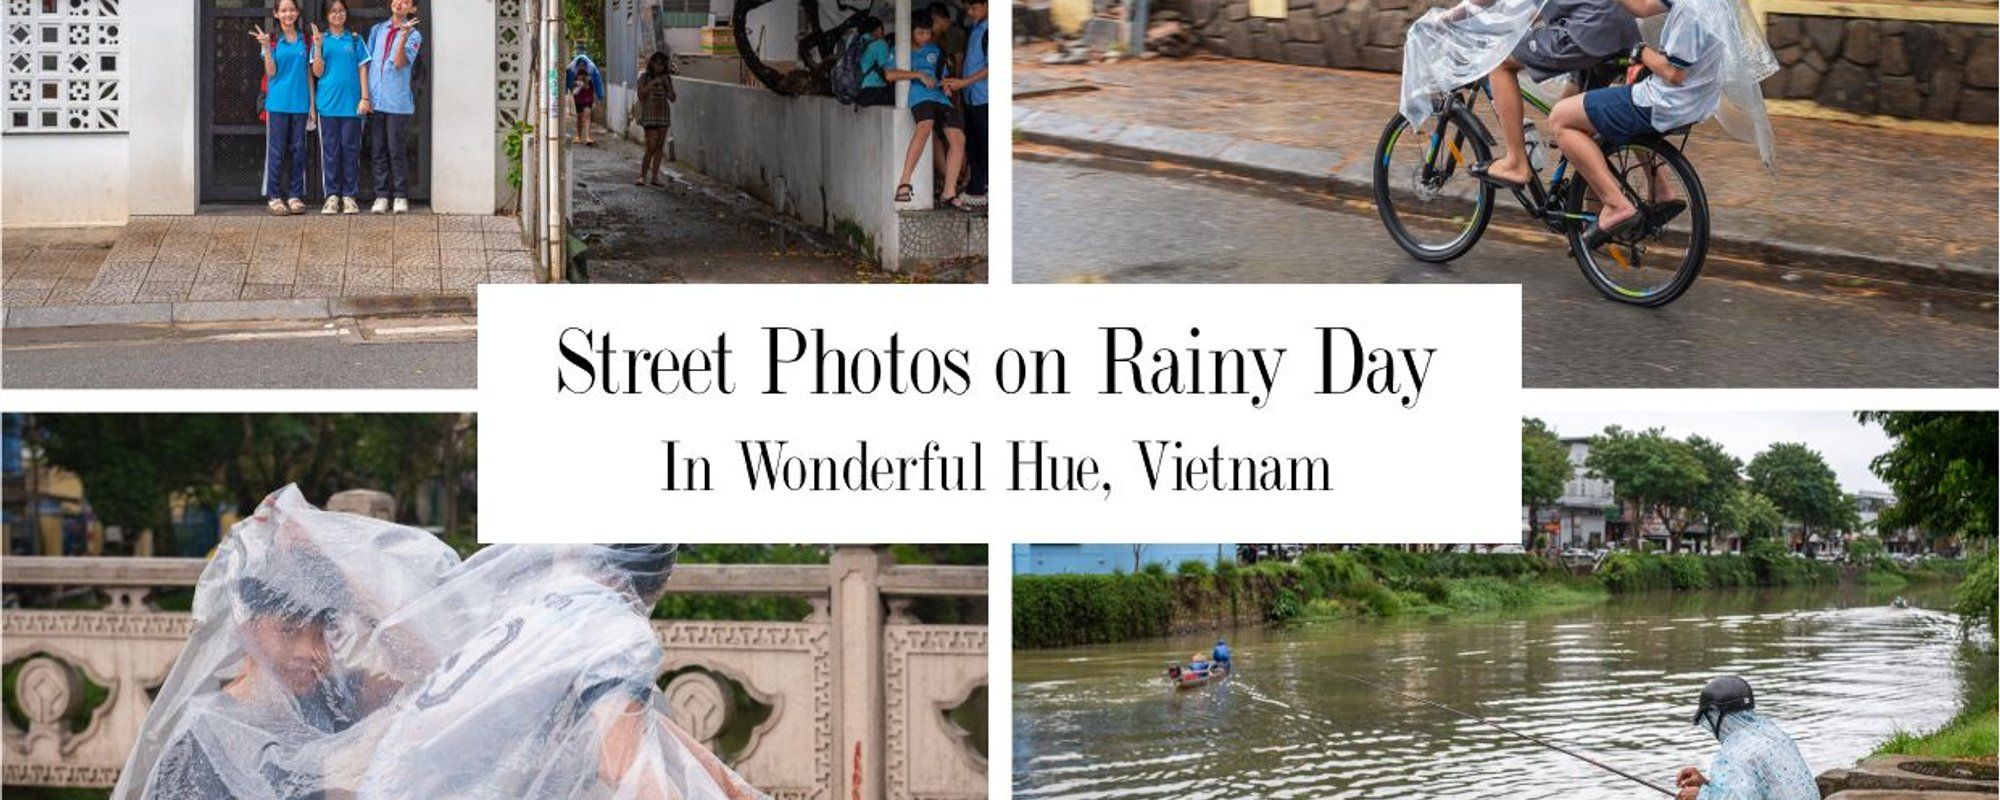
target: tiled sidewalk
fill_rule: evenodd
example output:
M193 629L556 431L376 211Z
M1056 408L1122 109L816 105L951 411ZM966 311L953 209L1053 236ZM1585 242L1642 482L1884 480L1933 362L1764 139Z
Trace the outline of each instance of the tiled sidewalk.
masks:
M0 257L6 307L20 307L388 296L470 295L479 283L534 283L533 265L512 218L415 214L398 216L320 215L315 211L306 215L282 217L224 214L135 218L123 228L93 232L55 229L7 231Z

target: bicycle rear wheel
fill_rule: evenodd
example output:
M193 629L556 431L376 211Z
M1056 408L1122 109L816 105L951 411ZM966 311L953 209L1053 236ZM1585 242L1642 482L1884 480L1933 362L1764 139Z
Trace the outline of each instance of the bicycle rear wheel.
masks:
M1643 222L1591 251L1581 244L1585 225L1573 225L1568 234L1572 254L1590 284L1608 299L1635 305L1658 308L1672 302L1689 289L1703 267L1709 236L1709 210L1703 188L1688 159L1676 148L1660 138L1647 136L1606 150L1607 159L1624 192L1638 204ZM1569 212L1595 214L1600 203L1579 174L1571 183L1564 207Z
M1461 256L1476 244L1492 216L1494 189L1466 172L1472 164L1490 159L1490 151L1482 135L1462 110L1433 116L1427 130L1412 128L1401 114L1394 116L1383 129L1373 163L1373 189L1379 215L1397 245L1416 258L1428 262L1445 262Z

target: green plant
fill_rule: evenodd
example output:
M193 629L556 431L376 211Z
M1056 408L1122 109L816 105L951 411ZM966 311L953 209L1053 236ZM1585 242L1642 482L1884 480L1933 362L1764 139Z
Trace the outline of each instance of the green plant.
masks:
M522 188L523 177L522 156L525 143L533 136L535 126L524 120L516 120L509 128L504 143L504 151L508 160L508 182L511 188L518 191Z
M1188 559L1180 562L1177 566L1177 574L1184 576L1197 577L1209 575L1209 567L1205 561L1198 559Z

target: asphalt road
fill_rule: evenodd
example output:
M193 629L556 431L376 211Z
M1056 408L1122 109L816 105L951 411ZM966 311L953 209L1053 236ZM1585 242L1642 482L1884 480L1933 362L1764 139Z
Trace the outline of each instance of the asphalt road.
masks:
M1523 286L1523 381L1529 387L1992 387L2000 383L2000 337L1991 325L1992 305L1935 313L1940 306L1909 296L1850 296L1705 275L1686 295L1663 310L1618 305L1596 295L1555 241L1524 243L1490 232L1472 253L1445 267L1411 260L1389 239L1371 206L1359 202L1272 193L1178 172L1015 159L1014 281L1020 282L1519 283ZM1520 210L1504 203L1495 221ZM1965 321L1983 314L1989 324Z
M315 325L250 323L198 329L138 326L7 331L0 361L0 380L10 389L132 388L197 389L448 389L473 388L476 383L476 344L470 319L395 319Z

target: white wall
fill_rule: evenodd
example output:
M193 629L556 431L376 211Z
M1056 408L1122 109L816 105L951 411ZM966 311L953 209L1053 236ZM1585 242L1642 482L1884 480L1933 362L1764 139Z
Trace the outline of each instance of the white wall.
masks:
M459 0L425 4L424 27L437 33L425 43L430 46L432 150L431 155L432 209L439 214L492 214L496 207L496 95L496 10L491 0Z
M87 134L75 133L20 133L0 137L0 225L67 227L125 224L128 213L128 135L116 133Z
M198 204L197 105L198 101L197 6L194 0L178 2L126 3L121 7L127 41L124 86L129 143L130 214L191 214Z
M886 268L897 269L897 215L892 198L908 133L898 138L898 120L908 116L905 110L892 107L849 108L828 97L784 97L762 89L680 78L676 83L681 100L674 108L674 134L679 159L702 173L738 187L787 214L833 232L844 221L858 225L873 242L875 258ZM918 197L928 197L928 168L920 168L914 181Z

